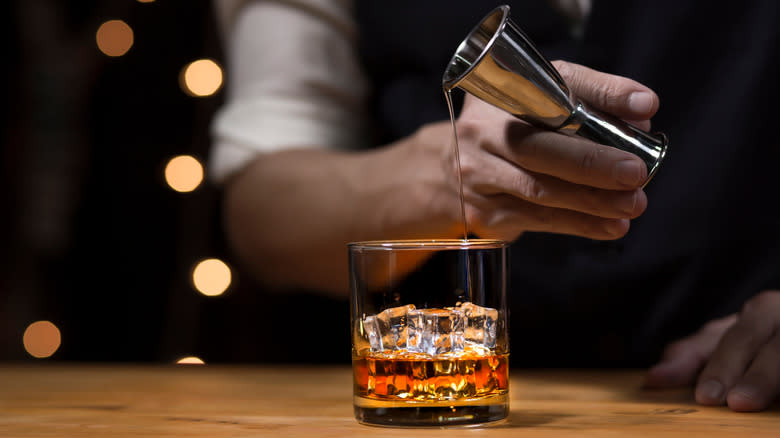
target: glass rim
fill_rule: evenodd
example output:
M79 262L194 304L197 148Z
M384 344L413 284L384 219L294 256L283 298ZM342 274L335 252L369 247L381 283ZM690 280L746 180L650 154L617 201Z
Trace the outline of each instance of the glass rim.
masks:
M461 249L498 249L508 247L509 242L497 239L398 239L396 240L376 240L352 242L347 244L350 250L358 249L361 250L438 250Z

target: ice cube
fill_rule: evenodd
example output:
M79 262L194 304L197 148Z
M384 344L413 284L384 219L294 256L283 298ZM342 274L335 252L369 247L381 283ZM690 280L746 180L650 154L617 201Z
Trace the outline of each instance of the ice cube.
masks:
M355 321L353 331L352 330L353 338L353 348L356 353L360 356L365 356L367 352L371 350L369 340L369 334L366 329L367 329L363 319Z
M378 314L364 317L363 325L368 337L371 351L375 352L399 350L406 348L407 338L407 314L416 308L413 304L395 307L386 309Z
M442 354L462 351L464 347L464 328L465 318L463 313L456 309L419 309L408 312L408 334L407 349L411 352L422 353L433 356Z
M494 354L493 348L486 347L481 344L476 343L469 341L464 341L464 349L462 353L469 356L474 357L481 357L490 356Z
M365 316L363 322L363 329L366 334L370 346L370 350L373 352L382 351L382 344L381 337L378 325L376 318L376 315Z
M491 349L496 347L496 326L498 318L498 313L497 309L477 305L470 302L460 304L459 309L466 317L464 334L465 340Z

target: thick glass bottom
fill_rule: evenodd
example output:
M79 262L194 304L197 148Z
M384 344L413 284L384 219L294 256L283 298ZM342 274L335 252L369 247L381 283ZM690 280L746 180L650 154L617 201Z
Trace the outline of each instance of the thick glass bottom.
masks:
M365 424L388 426L426 427L457 426L472 425L503 420L508 416L509 410L508 396L503 395L483 400L473 400L466 403L460 402L449 404L444 403L415 405L411 403L401 404L397 402L384 404L375 401L357 400L354 407L355 416L358 421Z

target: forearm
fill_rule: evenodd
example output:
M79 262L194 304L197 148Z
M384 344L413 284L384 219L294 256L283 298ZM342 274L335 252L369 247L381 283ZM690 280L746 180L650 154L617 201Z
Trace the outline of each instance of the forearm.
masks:
M434 164L440 159L435 152L416 144L416 137L382 149L357 153L351 153L312 149L291 150L261 155L227 185L224 210L226 230L230 245L240 261L265 286L281 289L302 288L340 294L348 293L347 246L349 241L424 237L442 237L455 230L455 209L439 216L429 190L422 193L416 189L431 186L423 181L429 178L441 179L440 175L429 175L409 169L409 162L429 161ZM437 166L431 166L429 172L436 173Z
M233 250L249 271L263 284L276 288L294 287L320 289L336 292L344 291L347 284L345 242L359 232L353 225L356 207L348 201L352 189L349 176L343 170L353 158L344 154L315 150L292 150L262 155L252 163L227 186L224 210L227 235Z

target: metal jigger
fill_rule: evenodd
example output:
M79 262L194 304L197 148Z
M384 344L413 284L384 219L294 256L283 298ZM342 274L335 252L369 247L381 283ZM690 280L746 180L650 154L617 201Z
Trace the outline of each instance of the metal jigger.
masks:
M586 109L571 92L559 73L540 53L519 27L509 19L509 6L503 5L493 10L474 28L458 48L446 69L443 78L443 86L447 91L457 87L536 126L569 134L575 134L601 144L612 146L639 156L646 165L649 175L643 186L653 177L665 154L668 144L667 137L662 133L648 133L621 120Z

